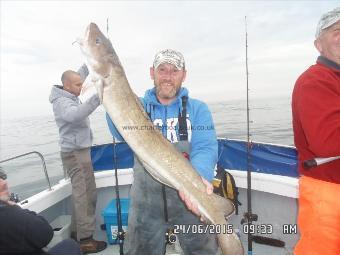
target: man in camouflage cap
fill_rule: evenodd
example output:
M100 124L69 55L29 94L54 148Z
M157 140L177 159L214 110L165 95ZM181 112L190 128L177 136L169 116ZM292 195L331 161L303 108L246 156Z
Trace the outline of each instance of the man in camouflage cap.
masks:
M190 163L200 176L207 188L206 192L211 195L213 188L211 182L213 178L214 167L217 162L218 148L212 117L207 105L199 100L191 98L187 89L181 86L187 75L184 58L180 52L170 49L165 49L157 53L150 69L150 76L154 87L146 91L144 96L140 99L151 120L169 142L187 158ZM179 226L196 226L202 224L197 216L199 212L197 206L191 202L189 197L182 192L178 192L174 189L167 187L153 179L147 172L136 156L134 166L134 180L130 193L130 204L127 236L124 249L127 255L136 255L143 254L154 255L165 254L166 240L166 233L171 234L168 229L174 229L180 242L183 254L188 255L192 254L199 255L215 255L218 251L216 236L208 233L197 234L191 231L185 232L178 230ZM122 141L122 138L107 114L109 128L113 136Z

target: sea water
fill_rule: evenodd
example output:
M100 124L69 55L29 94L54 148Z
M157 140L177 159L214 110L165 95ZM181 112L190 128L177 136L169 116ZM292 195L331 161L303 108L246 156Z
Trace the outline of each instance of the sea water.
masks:
M39 151L44 157L49 176L52 184L57 183L64 175L59 152L58 138L58 130L54 120L54 115L49 116L45 116L17 119L2 119L0 126L0 158L1 160L31 151ZM255 99L250 101L250 137L252 141L289 145L293 145L293 135L292 131L290 97L281 97L283 98ZM1 164L1 166L8 176L8 183L12 192L18 193L22 200L48 187L45 178L40 158L36 155L31 155ZM232 139L247 139L247 106L245 100L232 100L234 101L216 102L208 103L210 110L211 110L216 130L218 137ZM108 129L105 118L105 110L100 106L90 117L91 127L94 137L94 144L103 144L112 142L112 138Z

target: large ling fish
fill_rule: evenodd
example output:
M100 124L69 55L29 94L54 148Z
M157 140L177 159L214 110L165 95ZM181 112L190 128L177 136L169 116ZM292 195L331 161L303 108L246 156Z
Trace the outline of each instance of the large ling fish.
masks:
M115 52L109 39L105 37L96 24L92 23L87 27L84 39L78 40L82 50L86 57L91 76L98 80L97 85L98 92L102 100L103 105L119 132L140 160L149 173L157 180L177 190L180 190L190 197L191 201L196 203L201 214L206 221L216 227L214 231L217 232L219 244L224 255L243 255L244 253L242 245L237 235L232 232L225 217L230 216L234 211L234 206L230 201L214 194L210 195L206 194L206 187L198 174L187 160L162 135L158 130L154 128L153 124L149 119L140 102L133 92L129 84L123 68ZM128 126L135 127L144 127L131 130L123 129Z

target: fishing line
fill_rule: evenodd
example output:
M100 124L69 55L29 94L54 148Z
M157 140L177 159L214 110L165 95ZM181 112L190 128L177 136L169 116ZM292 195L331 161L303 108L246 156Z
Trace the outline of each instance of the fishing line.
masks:
M106 22L106 26L107 38L109 38L109 18L107 18Z
M118 233L116 239L117 239L119 244L120 250L120 255L123 255L123 248L124 232L122 228L122 222L121 207L119 191L118 174L117 164L116 145L115 139L113 136L113 154L115 173L115 181L116 201L117 217Z
M271 238L263 236L257 236L252 234L250 230L253 226L253 221L258 221L258 215L252 213L251 179L251 156L252 142L250 139L251 134L250 133L250 120L249 116L250 111L249 104L249 82L248 59L248 43L247 22L247 18L245 15L245 35L246 57L246 78L247 100L246 98L247 104L247 144L246 142L247 150L247 211L244 215L244 217L241 221L241 225L242 224L246 223L248 228L247 232L248 250L248 255L253 255L253 242L266 245L277 247L285 247L285 242L278 239Z
M248 225L248 229L250 229L253 221L257 221L257 216L256 214L252 214L251 191L251 174L250 157L251 149L250 132L250 128L249 111L250 113L249 104L249 82L248 59L248 43L247 22L247 18L245 15L245 39L246 61L246 91L247 99L246 97L247 107L247 144L246 142L247 150L247 211L244 215L244 217L243 222L247 222L246 224ZM252 235L250 231L249 230L247 234L248 242L248 255L252 255L252 242L253 240Z

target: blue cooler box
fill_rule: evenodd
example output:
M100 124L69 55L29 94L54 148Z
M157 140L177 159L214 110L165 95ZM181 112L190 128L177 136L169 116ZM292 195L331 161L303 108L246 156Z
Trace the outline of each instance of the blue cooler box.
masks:
M106 230L108 241L111 244L118 244L117 236L118 232L117 212L116 205L116 199L113 199L106 207L102 212L102 215L104 219L104 222L106 226ZM122 226L124 231L128 230L127 229L128 221L129 199L120 199L121 208L122 222Z

